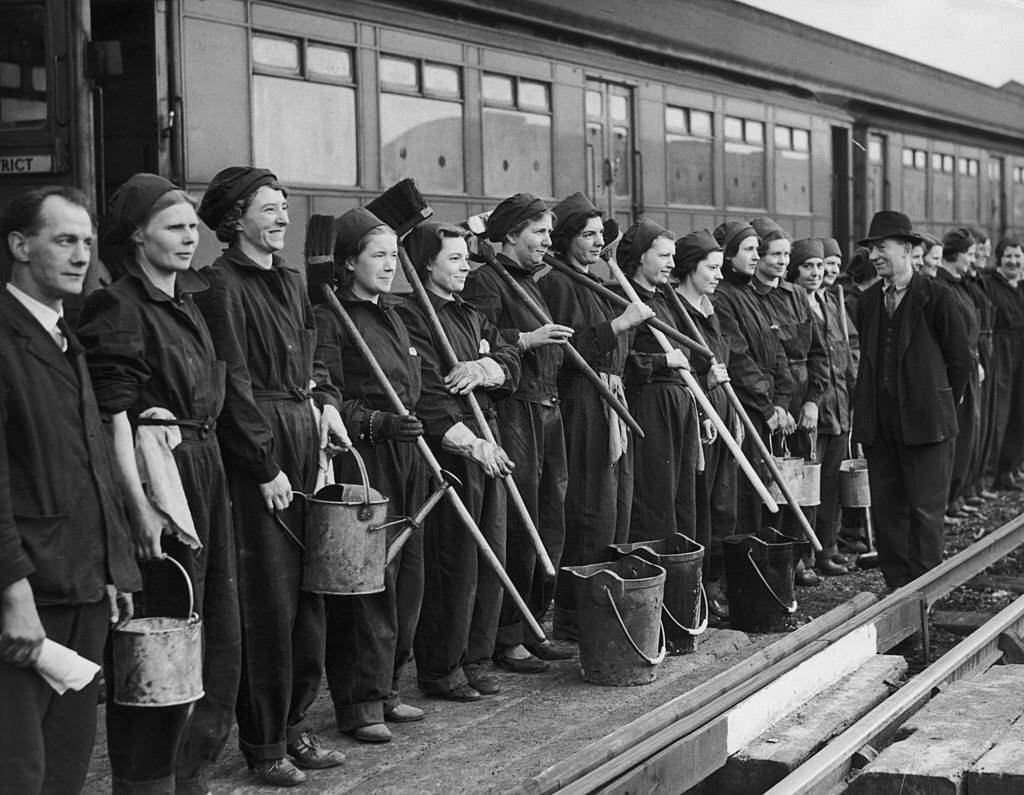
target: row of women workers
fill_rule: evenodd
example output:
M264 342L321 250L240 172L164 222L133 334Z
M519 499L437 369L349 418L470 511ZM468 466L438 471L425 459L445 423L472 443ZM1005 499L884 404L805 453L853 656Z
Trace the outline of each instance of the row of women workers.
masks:
M953 527L980 509L999 490L1019 490L1018 471L1024 458L1024 383L1024 295L1019 286L1024 259L1024 251L1018 239L1009 237L1000 240L990 261L988 238L972 226L952 229L940 239L927 234L913 252L915 268L951 289L966 325L970 352L975 365L964 400L958 407L958 433L955 447L952 479L944 522Z
M420 720L423 711L401 702L396 685L402 668L415 655L419 688L426 694L468 702L498 691L488 661L525 674L571 656L578 623L571 588L543 572L521 515L509 509L495 478L512 472L551 560L569 565L593 562L615 541L661 538L681 530L710 545L708 577L717 580L717 541L737 527L736 468L709 432L678 372L691 367L728 422L736 423L719 389L729 378L767 431L813 431L829 376L823 364L813 304L779 279L786 269L778 228L730 224L679 239L646 220L626 231L617 257L640 298L621 311L556 271L536 280L549 252L585 275L597 262L605 243L601 213L578 193L551 209L535 197L520 193L502 202L487 220L487 238L498 250L495 261L470 272L467 241L459 227L424 224L404 241L459 361L452 369L440 353L422 306L389 296L399 254L396 235L364 208L338 218L331 254L338 295L407 410L398 413L333 311L309 302L301 272L279 258L288 221L286 191L269 170L233 166L215 176L197 213L228 247L208 269L192 269L198 223L192 199L158 176L137 174L115 194L100 234L106 261L122 266L115 284L90 296L80 326L101 405L109 417L139 559L149 561L141 611L158 613L180 588L161 556L179 559L193 579L204 624L204 698L194 707L147 709L110 705L108 738L117 792L206 791L205 770L221 751L234 714L248 766L266 783L292 786L306 779L303 770L334 766L344 761L304 725L325 668L339 728L366 743L390 740L387 723ZM380 595L323 597L301 590L302 523L292 496L313 491L332 442L359 450L396 520L415 512L429 487L414 445L422 435L461 481L464 501L536 618L555 603L555 641L534 638L454 516L439 506L389 565ZM167 513L155 508L136 461L133 436L147 426L166 432L201 548L196 552ZM683 312L701 329L719 364L657 348L641 324L652 316L688 329ZM562 353L569 340L612 393L625 398L648 432L642 441L633 436ZM774 264L759 281L784 293L793 317L770 314L758 290L739 288L761 257ZM499 271L499 265L554 321L540 324ZM465 398L478 394L495 443L478 427ZM725 256L727 277L737 275L731 310L724 291L715 298ZM335 460L339 480L354 480L354 459L344 453ZM673 272L679 283L672 294L664 289Z

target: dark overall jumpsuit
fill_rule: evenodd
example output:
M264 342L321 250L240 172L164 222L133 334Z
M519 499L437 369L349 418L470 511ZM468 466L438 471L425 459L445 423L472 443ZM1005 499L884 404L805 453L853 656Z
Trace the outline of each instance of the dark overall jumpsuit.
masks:
M695 540L706 547L703 570L705 581L716 582L723 572L722 539L737 532L736 527L737 515L736 492L737 463L733 454L726 447L720 435L713 443L704 446L705 469L697 477L696 504L697 530ZM706 314L680 294L680 303L693 320L718 363L729 366L731 354L730 342L722 332L717 312ZM708 389L709 359L697 353L690 353L690 363L709 400L728 428L735 434L738 419L723 386L719 384L714 389ZM684 319L679 318L676 324L683 329L689 328Z
M522 374L518 389L512 397L498 404L498 422L502 435L502 446L515 464L516 482L556 571L561 559L565 535L564 507L568 478L564 435L556 378L564 356L559 346L551 343L522 354ZM508 343L515 344L521 332L531 331L542 325L490 265L484 265L469 274L462 296L494 324ZM523 524L516 512L508 512L506 569L510 578L535 616L539 618L546 612L554 595L555 579L545 574ZM505 598L502 606L496 648L500 650L536 640L524 634L524 625L512 601ZM500 253L497 257L513 277L543 308L547 306L531 271L523 268Z
M712 300L723 331L730 344L729 375L735 391L766 444L769 437L768 422L777 406L789 410L793 388L786 356L774 323L749 287L749 278L737 273L727 265L723 269L724 278L717 288ZM763 524L764 505L761 498L746 478L738 475L737 502L737 532L757 534ZM765 482L771 478L755 443L748 433L742 445L743 452Z
M1024 293L1019 286L1014 287L996 270L981 277L987 295L994 307L992 373L986 376L992 379L994 416L992 437L984 472L988 480L1001 480L1016 470L1024 454Z
M271 269L262 268L233 246L203 272L211 287L196 298L210 329L217 354L227 368L225 404L217 427L231 494L238 562L238 577L243 646L242 673L236 712L241 750L250 761L284 758L287 743L299 740L307 712L319 691L324 657L323 601L319 595L301 590L302 551L267 508L259 487L284 471L294 491L311 492L317 477L319 434L312 403L339 406L340 397L323 368L314 363L316 332L313 315L300 272L275 256ZM302 501L298 499L279 516L300 540L304 538Z
M561 564L570 566L591 564L605 559L607 545L628 540L633 488L633 450L635 441L627 427L606 405L596 389L577 368L566 362L558 374L558 390L564 427L568 470L568 484L565 502L565 542ZM571 342L594 371L607 381L624 402L622 374L629 347L629 335L614 335L610 323L619 313L604 299L564 274L552 270L539 283L554 322L572 327L574 332ZM556 589L555 633L574 640L577 630L575 588L569 578L562 577Z
M203 622L203 695L186 727L192 705L157 708L122 706L107 698L107 734L116 792L152 791L143 785L176 776L179 792L219 755L233 723L241 661L235 547L226 477L214 429L224 400L224 364L218 361L207 326L192 297L206 288L206 281L192 270L177 275L174 298L154 286L134 263L128 263L125 274L110 287L91 293L84 306L79 334L84 346L100 409L107 416L127 412L133 429L147 422L138 415L150 408L163 408L174 414L183 441L172 451L202 550L194 551L172 536L162 538L162 550L185 567L194 589L196 610ZM177 569L154 561L145 567L146 587L135 599L135 616L183 616L186 609L185 586ZM177 754L179 736L184 728L183 744Z
M326 671L339 729L344 732L384 722L384 712L400 703L397 684L403 668L411 658L423 591L423 536L415 531L385 571L385 591L363 596L327 596L327 642ZM318 333L317 355L343 393L342 416L365 463L371 485L388 499L388 522L414 514L426 497L426 468L414 442L371 438L370 425L373 413L395 411L363 357L335 315L323 304L315 308ZM405 407L413 413L421 392L421 360L395 307L400 298L380 294L378 303L357 299L348 290L341 290L337 295L364 338ZM358 471L351 455L342 453L335 460L337 481L358 484ZM403 528L397 523L387 531L391 541Z
M501 581L487 563L447 498L435 507L424 525L424 561L425 579L423 603L414 642L418 682L426 692L448 692L467 682L466 668L479 670L488 665L494 652L502 597ZM425 312L412 297L398 308L423 363L423 390L415 412L424 424L426 436L442 467L460 479L459 494L498 560L504 565L506 546L506 488L499 479L488 477L476 462L441 448L441 440L453 425L462 422L478 436L483 436L465 398L450 393L439 376L450 371L447 360L441 354ZM429 292L428 296L459 362L473 361L486 356L500 364L505 380L498 386L474 391L492 432L500 445L495 404L515 392L522 369L518 352L483 315L457 296L450 300Z
M633 504L629 539L635 541L663 539L680 532L694 539L696 529L696 483L700 443L700 430L694 398L686 387L679 371L666 365L667 356L646 324L636 329L625 366L624 380L630 412L645 432L645 438L635 440ZM654 311L656 318L674 327L676 323L673 312L663 295L631 282L638 297Z

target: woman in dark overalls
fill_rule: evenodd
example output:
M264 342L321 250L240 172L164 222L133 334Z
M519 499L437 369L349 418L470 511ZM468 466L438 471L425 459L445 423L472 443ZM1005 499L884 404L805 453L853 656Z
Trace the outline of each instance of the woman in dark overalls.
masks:
M318 335L317 354L344 395L342 413L355 438L355 447L364 459L372 486L388 498L389 521L414 514L426 497L426 469L414 443L423 432L422 422L412 413L421 395L421 363L405 325L395 309L399 300L389 294L397 266L397 239L394 232L364 207L345 212L338 220L334 257L338 299L352 318L410 415L397 414L364 358L337 317L322 304L316 308ZM326 671L339 729L361 742L390 742L392 734L384 721L399 723L422 720L423 710L401 702L396 685L402 670L411 657L423 590L423 537L417 530L385 571L385 591L365 596L326 596L327 636ZM339 482L358 482L358 473L352 457L344 454L335 460ZM397 523L389 532L389 541L402 529Z
M82 314L80 332L100 409L111 421L118 470L140 562L152 562L168 556L181 563L192 583L204 630L203 698L192 708L190 704L157 708L122 706L108 699L106 724L115 793L206 792L203 770L217 758L232 725L240 670L240 641L234 544L226 478L214 429L224 398L224 365L217 358L207 326L192 296L206 288L206 281L190 267L199 234L194 200L167 180L153 174L136 174L116 191L101 229L101 254L118 278L110 287L90 294ZM187 518L154 504L143 486L135 458L136 429L153 425L155 433L181 437L172 454L188 505L179 506ZM146 567L146 589L136 596L136 615L183 615L186 586L178 569L155 561ZM172 533L175 517L187 527Z
M624 379L630 412L645 431L645 437L635 441L633 502L630 535L632 541L662 539L679 532L693 538L696 530L696 480L700 450L700 435L696 404L679 371L690 367L683 353L676 347L666 354L647 326L639 326L636 331L625 366ZM674 327L677 320L660 289L669 283L675 250L674 237L671 232L648 219L628 228L617 248L617 260L640 299L652 309L656 318Z
M305 724L306 713L318 693L323 673L324 621L322 596L301 590L302 550L280 527L281 519L301 534L298 512L290 511L294 491L311 492L316 484L319 452L332 436L344 446L349 440L338 411L340 396L322 367L313 361L317 329L301 273L280 258L288 223L287 194L272 172L250 167L228 167L213 177L198 212L201 218L228 247L204 274L211 287L197 298L217 350L227 369L225 406L217 427L225 460L232 503L239 564L239 596L243 633L243 667L236 712L239 728L239 745L251 769L267 784L294 786L307 780L303 770L330 767L343 763L341 752L327 749Z

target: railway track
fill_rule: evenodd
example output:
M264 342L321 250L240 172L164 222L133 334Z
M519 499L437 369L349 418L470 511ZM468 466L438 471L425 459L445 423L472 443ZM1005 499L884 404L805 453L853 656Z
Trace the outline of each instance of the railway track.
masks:
M1024 600L1018 600L930 666L933 645L927 616L937 602L1024 543L1024 513L968 546L925 575L880 599L870 594L860 594L786 636L746 660L523 782L512 792L542 795L549 793L681 793L699 785L762 728L784 714L796 680L805 685L825 670L833 672L833 681L876 654L884 654L915 634L920 639L925 668L874 710L837 737L773 789L770 793L832 793L851 770L851 759L873 741L887 736L940 686L990 666L1001 656L1000 639L1007 631L1024 627Z

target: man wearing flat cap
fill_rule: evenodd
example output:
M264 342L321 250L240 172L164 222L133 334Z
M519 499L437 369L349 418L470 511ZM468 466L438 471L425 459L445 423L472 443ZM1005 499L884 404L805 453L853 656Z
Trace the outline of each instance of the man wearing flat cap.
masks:
M858 244L869 248L871 262L882 279L865 292L857 307L856 325L861 334L861 361L855 390L853 440L863 445L868 462L872 503L878 526L877 543L880 567L889 589L897 589L941 563L943 551L943 519L950 482L957 427L957 408L967 388L973 364L968 346L965 325L952 293L943 285L912 270L911 249L919 239L906 215L886 209L873 216L867 237Z
M316 482L319 448L332 436L345 448L350 443L339 413L340 396L323 367L314 361L316 330L313 312L300 272L279 257L288 223L287 194L270 170L248 167L228 167L213 177L197 214L228 248L204 273L210 288L196 297L210 330L218 357L227 364L225 404L217 428L228 474L238 554L239 600L243 633L243 666L237 708L240 747L250 767L264 783L282 786L298 785L307 779L301 768L321 768L342 764L343 755L327 748L304 725L305 714L318 693L324 661L324 609L322 596L300 590L302 550L282 529L274 513L291 529L301 528L299 512L289 512L293 492L311 493Z
M540 325L523 301L509 287L490 263L470 273L462 296L498 327L506 340L517 345L522 356L521 380L515 393L497 406L503 446L515 464L516 480L550 558L557 570L563 546L565 530L564 505L568 478L564 434L556 379L564 357L561 348L573 334L573 328L555 323ZM487 218L487 240L501 247L496 259L531 297L546 310L546 303L535 278L550 247L554 215L540 198L521 192L503 200ZM507 512L507 573L537 617L545 613L554 595L554 579L547 576L540 565L525 527L515 511ZM561 659L572 655L563 645L528 637L515 607L506 599L499 624L494 661L501 666L518 673L540 672L548 668L545 659Z

